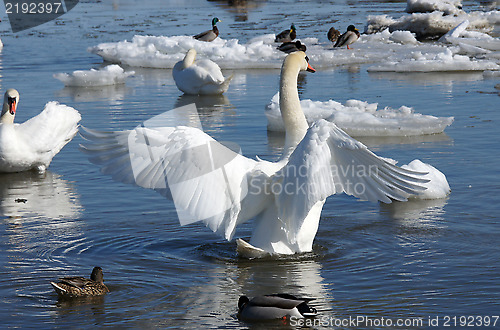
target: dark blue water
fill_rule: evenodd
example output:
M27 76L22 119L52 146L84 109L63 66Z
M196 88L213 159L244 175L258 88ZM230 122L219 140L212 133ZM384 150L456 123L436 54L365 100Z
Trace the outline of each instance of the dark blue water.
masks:
M418 158L445 172L453 192L447 199L378 205L344 196L331 197L325 205L313 253L272 260L250 261L237 258L234 242L225 242L199 223L180 227L173 204L154 192L116 182L100 173L77 148L82 139L79 135L59 153L44 176L28 173L0 175L0 266L0 318L5 327L48 328L124 327L143 328L248 328L236 318L238 296L285 292L316 298L311 304L319 311L323 322L366 316L376 319L421 319L424 326L437 317L442 327L447 317L499 315L500 233L498 125L500 121L497 78L484 79L481 73L440 74L368 74L364 66L341 67L305 76L300 97L323 101L356 99L391 107L410 106L420 113L455 117L455 122L441 135L407 138L361 138L375 153L398 160L403 164ZM98 43L131 39L134 34L170 35L191 34L206 27L207 17L219 16L228 37L248 40L250 34L270 33L284 28L283 13L301 23L309 34L323 36L326 25L353 22L362 26L368 14L390 13L398 17L404 10L405 2L374 2L276 1L260 2L246 11L200 0L171 2L129 1L82 2L58 21L13 35L6 21L0 23L4 47L0 54L0 89L17 88L22 95L16 120L21 122L38 113L47 101L56 100L80 110L83 126L105 130L129 129L158 114L183 104L196 102L204 130L216 139L237 142L246 156L274 159L279 155L284 137L267 133L264 108L278 89L279 70L237 70L229 91L222 97L183 97L173 82L171 71L138 69L125 85L93 89L64 88L51 74L98 67L102 60L85 49ZM78 274L88 276L94 265L100 265L111 293L100 299L59 302L49 283L61 276ZM237 237L250 237L252 224L246 224L237 230ZM15 203L16 198L25 198L27 203ZM353 328L378 328L361 324Z

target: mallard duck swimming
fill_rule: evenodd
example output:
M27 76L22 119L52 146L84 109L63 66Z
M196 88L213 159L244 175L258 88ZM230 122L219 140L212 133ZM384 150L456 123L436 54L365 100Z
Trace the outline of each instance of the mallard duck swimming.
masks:
M60 297L65 298L69 298L85 296L98 296L106 294L109 290L103 282L103 273L101 267L94 267L94 268L89 279L82 277L77 276L73 277L68 277L60 278L60 281L58 283L50 282L54 289Z
M202 41L210 42L214 40L218 37L219 33L219 31L216 25L218 22L222 22L216 17L212 19L212 29L198 34L193 37L196 39Z
M296 37L296 28L293 23L290 28L289 30L285 30L278 34L275 39L275 42L289 42L293 41Z
M294 42L285 42L278 46L277 49L286 53L291 53L297 51L306 51L307 47L298 40Z
M338 30L333 27L331 27L328 32L327 35L328 40L330 40L332 42L336 42L336 41L340 35L341 34L339 30Z
M354 25L349 25L346 32L340 36L334 46L334 47L338 47L347 46L347 49L350 49L349 46L350 45L357 41L360 36L360 32L356 29Z
M316 309L309 306L307 303L314 299L298 298L289 294L275 294L273 295L266 295L254 297L250 300L247 296L241 296L238 301L239 315L239 319L250 321L260 321L265 320L280 319L293 316L298 318L313 317L317 315Z

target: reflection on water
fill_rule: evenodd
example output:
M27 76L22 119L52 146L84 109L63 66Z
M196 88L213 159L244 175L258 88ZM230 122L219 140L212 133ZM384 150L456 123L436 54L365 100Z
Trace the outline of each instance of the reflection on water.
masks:
M10 217L43 217L53 219L74 218L78 217L82 209L79 203L78 196L74 191L72 184L65 180L60 176L49 171L41 174L31 171L26 172L3 174L0 175L0 215Z
M432 134L412 136L385 136L363 137L358 137L354 136L357 140L361 142L367 146L372 148L384 145L411 144L438 143L446 144L450 144L454 141L445 133L441 133L437 134Z
M381 204L380 209L382 214L388 214L389 217L397 221L400 225L410 229L422 229L445 228L444 224L443 224L445 212L444 208L447 203L447 197L442 199L427 200L413 199L406 202L394 202L390 204Z
M351 136L364 144L373 151L377 151L377 148L385 145L412 144L419 145L440 143L449 145L453 143L453 141L446 133L442 133L438 134L433 134L413 136L390 136L356 137L355 135ZM281 154L284 145L285 137L284 132L267 131L268 147L269 151L274 154Z
M227 125L228 115L235 115L235 107L230 102L228 98L224 95L191 95L183 94L176 99L175 108L177 108L195 103L197 109L199 118L201 122L203 129L208 132L212 131Z
M384 79L400 81L406 81L404 82L420 85L424 85L431 83L442 86L449 86L458 81L465 81L469 82L481 80L483 79L483 72L430 72L422 73L418 72L408 73L382 72L368 72L369 76L376 79Z
M208 0L209 2L213 2L218 4L222 8L226 9L230 12L235 14L235 22L243 22L248 21L248 15L250 11L259 7L265 4L267 0Z
M131 93L131 89L124 84L120 84L116 85L105 86L95 87L69 87L67 86L60 90L55 92L55 97L60 98L68 97L77 102L94 102L100 99L109 100L111 103L123 100L127 94Z
M320 263L311 259L303 259L294 261L266 260L256 260L250 261L241 259L236 261L226 261L225 264L210 268L206 275L210 281L201 285L194 286L181 293L178 299L184 302L188 307L182 319L196 320L198 325L201 321L204 327L216 328L223 324L230 325L231 323L238 324L237 315L237 303L240 296L245 295L251 297L275 293L289 293L301 297L314 298L310 305L316 308L320 314L331 310L331 289L322 275L322 267Z

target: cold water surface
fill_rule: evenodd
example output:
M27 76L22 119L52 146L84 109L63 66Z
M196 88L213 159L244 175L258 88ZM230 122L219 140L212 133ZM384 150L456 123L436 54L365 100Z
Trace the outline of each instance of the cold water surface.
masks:
M223 241L200 223L180 227L173 204L152 191L118 183L100 173L77 148L82 138L78 135L55 158L45 176L28 173L0 175L0 240L1 298L0 320L10 327L73 328L100 327L245 328L249 325L236 319L238 296L285 292L316 298L311 304L326 318L342 319L364 315L374 318L423 318L425 326L429 317L498 315L500 297L499 284L499 166L498 132L499 112L498 78L483 78L482 73L430 74L369 74L363 65L340 67L301 76L300 97L319 101L355 99L397 108L405 104L424 114L455 117L455 122L441 135L400 138L360 138L377 154L399 160L402 165L418 158L445 172L453 192L447 199L379 205L344 196L332 196L325 205L313 252L297 256L250 261L237 258L234 242ZM215 2L196 0L171 2L151 1L83 1L55 22L16 34L11 33L6 19L1 23L4 47L0 54L0 89L15 88L22 93L16 121L21 122L38 113L47 101L56 100L80 110L85 127L104 130L127 130L156 115L185 104L196 103L204 130L217 139L239 143L245 156L274 160L279 156L284 136L267 132L264 108L278 90L279 70L237 70L227 94L219 97L184 97L176 88L169 70L140 69L123 85L92 89L64 87L52 74L99 67L102 59L86 52L86 47L133 38L134 34L170 35L193 34L208 28L209 19L216 14L223 22L218 26L230 38L249 40L249 35L279 32L293 20L305 32L323 39L330 24L345 26L350 22L363 26L368 14L403 14L405 2L370 2L278 1L258 2L246 12ZM78 274L88 276L95 265L102 266L110 294L96 300L59 301L49 282L63 276ZM250 237L251 222L238 229L236 237Z

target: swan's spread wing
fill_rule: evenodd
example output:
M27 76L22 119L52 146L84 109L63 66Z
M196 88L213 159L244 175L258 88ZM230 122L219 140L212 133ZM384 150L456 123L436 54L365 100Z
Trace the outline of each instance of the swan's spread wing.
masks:
M46 154L49 160L61 150L63 146L69 142L78 131L78 123L81 117L78 111L70 107L54 102L48 102L41 113L21 124L17 125L16 130L17 134L22 137L25 142L30 146L32 151L41 154Z
M110 175L116 180L129 183L134 183L142 187L156 190L174 201L181 225L203 220L213 231L230 240L237 224L244 220L240 214L242 203L248 192L248 181L257 162L243 156L211 138L200 130L190 127L179 126L155 128L138 127L129 131L103 133L84 129L82 135L90 142L81 147L92 162L100 165L104 173Z
M389 203L393 200L405 201L410 194L418 194L425 189L421 185L429 180L421 178L427 173L422 173L404 169L391 164L376 155L360 142L352 138L334 124L325 120L320 120L311 126L306 135L289 158L288 164L273 177L274 184L280 183L282 189L277 198L279 209L279 217L287 223L289 238L292 242L304 219L313 205L333 194L345 193L366 200Z

